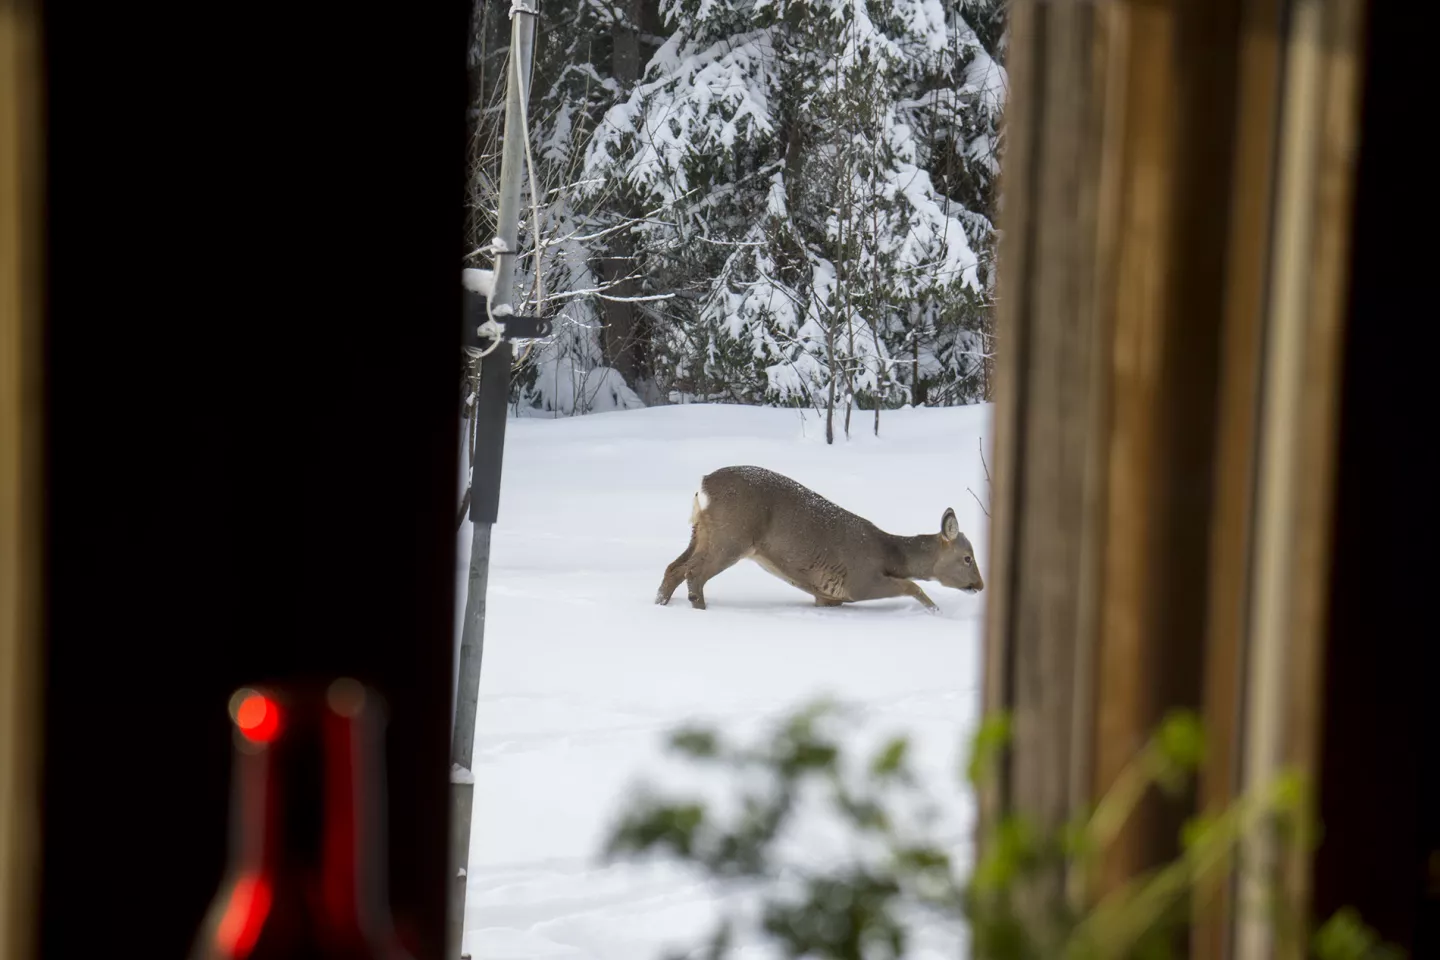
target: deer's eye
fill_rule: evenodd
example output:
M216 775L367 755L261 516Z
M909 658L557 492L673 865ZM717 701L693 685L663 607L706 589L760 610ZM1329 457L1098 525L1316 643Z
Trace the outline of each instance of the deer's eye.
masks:
M968 556L963 557L963 562L968 565L972 564L972 557Z

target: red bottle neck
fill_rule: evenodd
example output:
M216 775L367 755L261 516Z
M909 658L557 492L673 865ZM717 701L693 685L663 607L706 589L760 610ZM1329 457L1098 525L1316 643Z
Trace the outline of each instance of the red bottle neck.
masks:
M383 753L381 719L374 707L343 712L323 703L308 711L297 701L287 712L288 727L270 742L256 742L237 734L232 807L231 869L212 934L219 956L230 958L263 957L270 941L310 943L325 956L399 957L388 906L383 843L385 828Z

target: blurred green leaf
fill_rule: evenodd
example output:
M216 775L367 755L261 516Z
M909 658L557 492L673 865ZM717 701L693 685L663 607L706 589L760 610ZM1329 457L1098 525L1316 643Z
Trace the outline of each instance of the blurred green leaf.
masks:
M841 794L836 797L837 806L855 826L863 831L883 831L889 828L890 819L882 805L872 798L856 798Z
M1168 760L1181 768L1192 771L1197 770L1203 762L1205 754L1205 739L1201 722L1196 713L1186 710L1172 712L1165 717L1157 734L1157 741Z
M1183 849L1191 849L1205 842L1216 824L1216 818L1211 815L1201 814L1191 818L1182 825L1180 838Z
M1317 960L1403 960L1404 954L1398 948L1383 942L1375 931L1362 922L1357 912L1350 908L1341 908L1314 933L1311 946Z
M908 739L902 736L897 736L886 743L873 759L870 768L873 775L879 778L888 778L900 773L907 758L909 746Z
M613 856L628 853L645 853L657 848L667 848L683 858L691 857L695 850L696 834L705 819L704 806L694 803L668 804L642 800L629 813L614 831L606 848L606 855Z
M1279 813L1296 813L1303 812L1307 805L1308 796L1303 775L1297 771L1288 770L1281 773L1275 780L1272 793L1274 806Z
M979 786L995 772L1001 756L1010 743L1012 735L1012 726L1008 714L996 713L983 719L972 740L971 752L966 767L966 779L973 786Z
M715 731L710 728L683 728L671 734L669 741L670 749L697 759L716 757L720 751L720 740Z
M1086 824L1083 820L1079 822L1072 822L1065 825L1060 832L1059 844L1062 852L1069 857L1079 860L1087 860L1096 853L1096 845L1094 839L1086 828Z
M994 891L1009 888L1017 876L1032 860L1036 851L1036 841L1035 830L1023 819L1012 815L1004 818L998 825L988 842L974 872L973 882L980 891Z

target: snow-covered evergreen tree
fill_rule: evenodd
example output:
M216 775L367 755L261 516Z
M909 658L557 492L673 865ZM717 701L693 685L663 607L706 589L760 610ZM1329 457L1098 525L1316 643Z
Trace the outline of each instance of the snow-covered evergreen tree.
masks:
M531 98L532 143L539 183L544 285L558 334L534 350L519 374L520 406L560 414L630 406L670 396L839 409L862 407L967 402L980 397L995 236L991 218L1004 88L1004 0L547 0ZM478 185L498 178L499 98L477 106L478 128L491 131ZM472 64L503 53L507 36L492 23L487 39L472 46ZM521 232L520 289L534 289L530 217ZM489 90L502 90L500 69L490 68Z
M972 182L953 175L956 158L974 167L989 156L975 144L998 111L983 102L990 88L975 63L1001 75L958 9L947 10L935 0L666 0L660 9L675 29L627 100L611 109L588 147L586 182L607 184L617 177L646 204L668 212L645 226L642 259L647 275L666 278L696 298L686 311L668 308L655 345L678 391L745 402L829 404L832 393L868 406L918 400L937 386L950 392L941 402L972 400L986 289L978 249L988 253L993 231L988 218L937 182L940 165L951 159L953 186Z

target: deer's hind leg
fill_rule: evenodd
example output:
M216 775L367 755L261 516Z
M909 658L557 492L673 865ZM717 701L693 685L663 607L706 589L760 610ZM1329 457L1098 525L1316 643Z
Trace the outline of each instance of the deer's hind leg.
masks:
M733 548L725 549L710 541L700 547L688 563L685 576L688 588L688 598L695 609L707 609L703 591L704 585L711 579L734 565L746 556L745 551Z
M698 529L693 527L689 543L683 553L669 564L666 569L659 589L655 599L656 603L662 605L667 604L681 581L686 578L686 567L695 551L698 538Z

